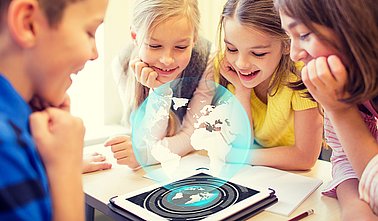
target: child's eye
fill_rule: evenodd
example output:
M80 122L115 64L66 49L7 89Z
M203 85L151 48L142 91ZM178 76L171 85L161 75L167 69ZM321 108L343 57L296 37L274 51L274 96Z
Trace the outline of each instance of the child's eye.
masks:
M307 33L299 36L299 39L302 40L302 41L307 39L307 37L312 33L310 32Z
M228 47L226 47L227 51L231 52L229 53L234 53L238 51L237 49L232 49Z
M184 50L189 47L187 46L177 46L175 47L180 50Z
M156 49L161 48L161 45L149 45L150 48Z
M267 54L269 53L265 52L267 53L257 53L253 52L251 53L257 57L262 57L266 55Z

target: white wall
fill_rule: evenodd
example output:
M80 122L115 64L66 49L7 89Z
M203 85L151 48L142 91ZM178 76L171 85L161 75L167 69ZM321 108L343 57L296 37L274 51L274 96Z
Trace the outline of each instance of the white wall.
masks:
M122 48L130 39L129 29L134 0L110 0L104 26L99 29L96 35L99 53L99 59L88 63L82 72L75 78L74 83L69 91L72 102L72 113L82 117L87 127L96 127L106 124L117 124L121 115L121 105L115 84L114 83L111 72L111 64L112 60ZM201 25L200 34L215 43L219 18L223 5L226 0L198 0L201 13Z

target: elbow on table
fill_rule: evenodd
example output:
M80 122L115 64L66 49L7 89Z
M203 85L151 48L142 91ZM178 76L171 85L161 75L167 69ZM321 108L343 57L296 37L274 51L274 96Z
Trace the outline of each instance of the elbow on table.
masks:
M319 156L307 153L305 153L301 155L299 160L298 158L298 170L310 170L315 164Z

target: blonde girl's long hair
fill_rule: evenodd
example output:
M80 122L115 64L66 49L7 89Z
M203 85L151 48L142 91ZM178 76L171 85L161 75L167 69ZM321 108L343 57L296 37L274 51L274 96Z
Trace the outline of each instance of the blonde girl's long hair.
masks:
M192 25L194 30L194 39L197 39L200 25L200 14L197 0L136 0L132 20L132 28L137 34L137 41L140 45L147 38L149 34L155 27L171 18L178 17L183 17L187 19L190 25ZM150 89L135 81L135 96L134 109L138 108L148 96L149 90ZM175 132L178 122L177 118L174 113L170 110L167 132L167 136L172 136ZM134 51L138 50L137 46L134 46L133 53L130 57L130 59L138 54ZM124 64L125 73L127 74L128 62Z

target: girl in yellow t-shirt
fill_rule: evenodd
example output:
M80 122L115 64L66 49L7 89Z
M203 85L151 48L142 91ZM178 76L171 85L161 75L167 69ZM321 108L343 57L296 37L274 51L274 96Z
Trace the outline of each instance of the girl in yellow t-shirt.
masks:
M217 70L215 74L221 85L225 86L234 93L248 114L253 130L255 144L250 157L250 164L269 166L287 170L305 170L311 168L317 160L321 149L322 139L322 117L318 109L317 104L308 98L308 94L299 76L297 67L290 59L289 53L290 43L286 34L281 28L280 18L274 7L272 0L262 0L258 1L246 0L228 0L224 7L219 27L220 44L223 33L225 50L221 49L218 56Z

